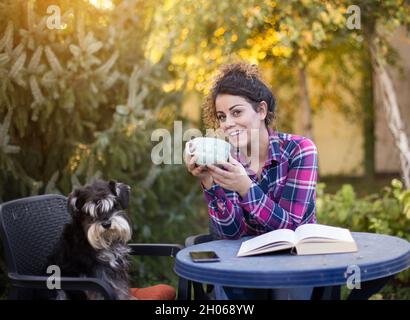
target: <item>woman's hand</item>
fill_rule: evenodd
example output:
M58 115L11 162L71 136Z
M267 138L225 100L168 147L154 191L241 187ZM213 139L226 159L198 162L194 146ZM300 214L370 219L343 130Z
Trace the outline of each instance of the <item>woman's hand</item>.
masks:
M208 167L214 182L218 184L222 187L229 190L238 192L243 198L247 193L252 183L252 181L247 174L246 170L240 162L239 162L230 155L229 158L229 162L223 161L218 162L218 164L223 166L224 170L214 165L209 165Z
M210 172L206 166L196 165L196 161L198 157L194 156L186 155L185 161L187 169L193 176L198 177L203 186L207 189L211 189L213 182Z

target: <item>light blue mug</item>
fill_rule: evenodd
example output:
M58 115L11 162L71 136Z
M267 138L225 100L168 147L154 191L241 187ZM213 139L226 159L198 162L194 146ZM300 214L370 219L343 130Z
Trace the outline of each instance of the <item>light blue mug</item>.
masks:
M196 164L201 165L208 165L215 164L219 161L228 161L231 148L231 144L223 140L211 137L197 137L187 142L185 148L185 152L189 155L198 157Z

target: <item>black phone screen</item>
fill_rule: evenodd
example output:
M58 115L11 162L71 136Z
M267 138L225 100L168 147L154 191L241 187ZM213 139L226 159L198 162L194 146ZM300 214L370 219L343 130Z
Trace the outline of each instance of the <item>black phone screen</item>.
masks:
M193 252L195 251L191 252L190 253L191 259L195 262L211 262L218 261L220 260L218 255L213 251L199 251Z

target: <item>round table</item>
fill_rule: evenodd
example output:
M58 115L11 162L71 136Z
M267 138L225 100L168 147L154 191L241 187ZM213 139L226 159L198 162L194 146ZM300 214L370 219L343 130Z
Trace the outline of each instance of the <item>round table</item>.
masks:
M251 237L246 237L236 240L218 240L191 246L179 251L176 257L175 272L183 278L197 282L232 287L255 288L290 288L311 286L316 287L322 287L346 284L349 276L355 273L360 272L360 282L389 277L406 269L410 266L410 243L403 239L387 235L368 233L351 233L357 244L359 252L351 253L310 255L298 256L286 252L246 257L235 257L242 242ZM215 251L221 258L220 262L206 262L196 263L191 260L189 251Z

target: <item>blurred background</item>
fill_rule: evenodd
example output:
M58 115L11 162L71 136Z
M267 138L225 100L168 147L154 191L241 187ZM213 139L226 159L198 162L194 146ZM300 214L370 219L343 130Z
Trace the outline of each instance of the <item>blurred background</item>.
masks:
M162 128L173 134L174 121L182 121L183 129L198 128L204 133L207 127L201 116L201 105L218 68L227 62L242 61L257 64L278 100L276 130L308 136L316 143L319 153L319 184L317 190L317 216L320 223L346 227L354 231L378 232L410 239L410 6L408 1L394 0L321 1L317 0L241 0L235 1L183 0L0 0L0 202L36 194L59 193L66 195L75 187L96 178L115 179L133 186L130 209L136 242L183 242L189 235L206 232L208 227L207 209L197 181L188 174L183 164L154 165L151 159L151 150L158 142L151 141L152 131ZM164 282L177 285L171 264L165 257L164 261L136 260L132 271L133 285L141 286ZM402 273L372 299L410 299L410 275L408 271ZM4 260L0 249L0 296L5 297L7 290Z

